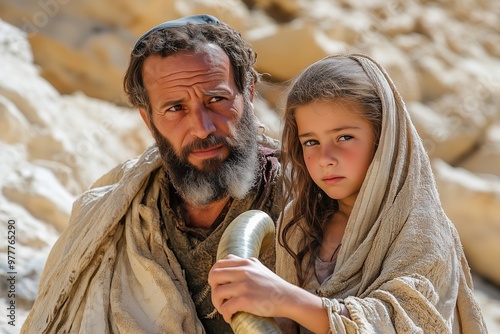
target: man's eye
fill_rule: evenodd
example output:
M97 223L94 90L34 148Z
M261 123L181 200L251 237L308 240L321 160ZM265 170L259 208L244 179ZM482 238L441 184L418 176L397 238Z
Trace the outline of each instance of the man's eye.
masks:
M208 101L211 103L221 101L223 98L219 96L215 96L213 97Z
M175 105L167 109L167 111L178 111L182 109L182 106L180 105Z

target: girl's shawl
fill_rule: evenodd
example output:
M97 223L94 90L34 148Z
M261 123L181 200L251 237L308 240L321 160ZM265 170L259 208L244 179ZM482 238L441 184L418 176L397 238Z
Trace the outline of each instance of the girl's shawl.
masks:
M334 313L331 318L332 333L468 333L475 334L487 332L480 309L474 298L470 272L457 231L443 211L428 157L404 104L392 81L382 67L373 60L363 55L352 55L375 84L382 101L383 121L379 145L350 216L343 238L334 274L321 285L313 278L305 288L321 296L343 300L351 316L351 320ZM292 257L278 243L277 250L277 273L290 282L298 284ZM304 233L298 228L291 233L293 240L291 244L296 247ZM286 212L284 224L288 223L291 212ZM282 225L276 235L281 238Z

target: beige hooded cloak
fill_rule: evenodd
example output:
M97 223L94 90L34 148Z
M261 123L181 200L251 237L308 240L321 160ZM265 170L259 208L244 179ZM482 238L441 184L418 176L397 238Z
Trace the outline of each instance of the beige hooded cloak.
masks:
M306 285L306 289L321 296L343 300L352 320L331 311L330 324L332 333L440 333L461 333L478 334L487 333L479 306L474 299L470 270L463 252L459 236L454 226L443 212L428 157L402 100L390 78L376 62L363 55L353 55L373 81L382 100L383 116L382 132L377 150L350 216L343 238L334 273L320 285L314 275ZM292 258L285 249L277 245L276 272L291 283L297 284L297 278ZM288 235L293 235L292 248L296 251L303 234L297 227ZM285 225L289 222L290 211L285 216ZM278 236L282 235L280 226Z

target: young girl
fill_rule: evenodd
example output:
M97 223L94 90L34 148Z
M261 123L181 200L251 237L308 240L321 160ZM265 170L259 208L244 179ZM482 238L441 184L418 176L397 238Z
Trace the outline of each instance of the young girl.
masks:
M294 80L287 97L282 149L287 198L277 234L276 275L254 259L246 259L230 256L216 263L209 276L213 303L228 323L238 310L261 316L290 319L280 323L286 333L424 333L487 333L479 307L474 299L470 273L457 232L442 209L428 158L404 104L389 76L375 61L363 55L328 56L311 65Z

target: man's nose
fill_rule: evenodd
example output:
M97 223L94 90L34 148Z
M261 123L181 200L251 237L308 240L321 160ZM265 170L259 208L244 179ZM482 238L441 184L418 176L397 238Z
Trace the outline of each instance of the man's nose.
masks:
M203 105L201 105L191 111L191 117L189 121L191 126L191 134L196 137L203 139L207 137L210 134L215 132L216 127L213 121L213 113L207 108Z

